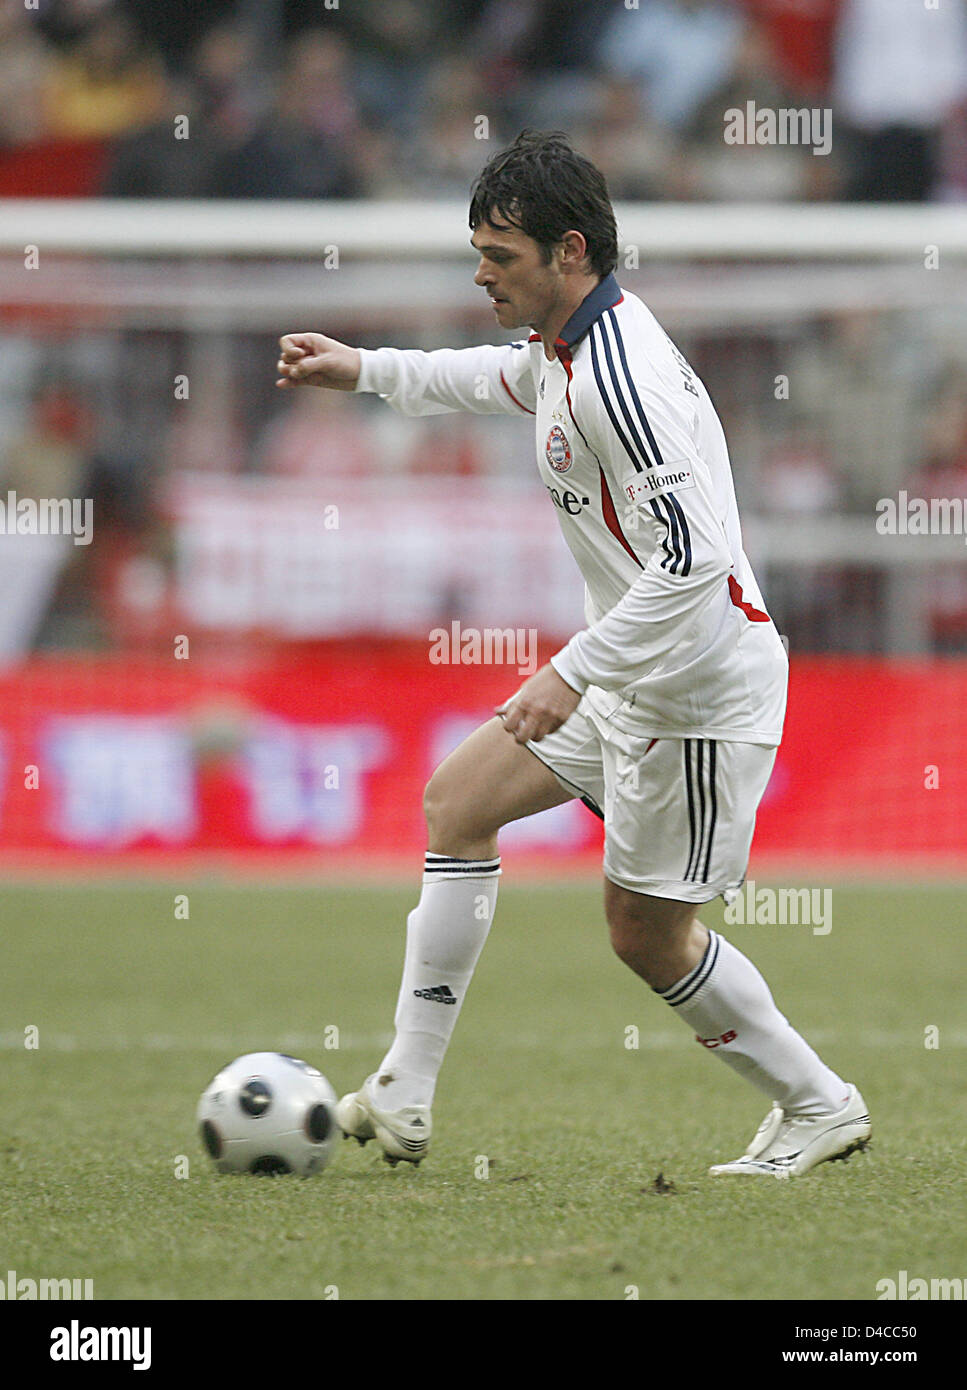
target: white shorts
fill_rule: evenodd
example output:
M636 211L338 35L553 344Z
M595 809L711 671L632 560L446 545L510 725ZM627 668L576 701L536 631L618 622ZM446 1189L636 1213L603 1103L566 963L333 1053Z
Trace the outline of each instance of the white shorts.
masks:
M583 697L576 711L558 731L526 746L552 771L565 789L582 798L605 822L604 873L610 881L631 891L700 904L721 895L728 904L744 882L758 805L768 784L777 753L776 747L701 739L635 737L615 728L604 714Z

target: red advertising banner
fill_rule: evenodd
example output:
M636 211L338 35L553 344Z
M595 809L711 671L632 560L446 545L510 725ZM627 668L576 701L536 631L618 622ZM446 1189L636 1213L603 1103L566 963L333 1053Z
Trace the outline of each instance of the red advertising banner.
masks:
M510 665L437 664L427 643L363 642L328 643L308 655L234 661L38 658L0 673L0 868L52 862L61 868L178 862L223 854L254 870L275 864L357 872L419 862L424 846L421 791L435 764L525 679ZM895 869L911 864L967 871L967 663L802 659L794 660L785 739L759 817L750 873L788 862ZM540 864L548 875L594 871L600 861L601 823L577 801L505 829L500 846L506 859Z

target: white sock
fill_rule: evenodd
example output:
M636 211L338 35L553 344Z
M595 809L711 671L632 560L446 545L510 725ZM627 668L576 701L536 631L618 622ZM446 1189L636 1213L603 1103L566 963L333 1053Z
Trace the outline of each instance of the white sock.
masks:
M778 1010L764 979L752 963L724 938L710 930L708 947L700 964L680 981L659 993L695 1032L698 1040L788 1112L800 1114L826 1114L842 1108L848 1098L848 1086L827 1067Z
M427 852L420 903L408 916L404 970L395 1019L396 1037L377 1071L380 1107L390 1110L432 1103L437 1078L476 965L488 935L496 903L500 858L483 861L464 860Z

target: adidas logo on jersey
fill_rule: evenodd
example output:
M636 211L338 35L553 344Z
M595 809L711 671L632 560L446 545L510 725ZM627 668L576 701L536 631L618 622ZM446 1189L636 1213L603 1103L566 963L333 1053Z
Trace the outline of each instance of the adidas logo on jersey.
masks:
M457 1001L456 997L447 985L443 986L414 990L414 996L433 1002L438 1002L449 1005L455 1005Z

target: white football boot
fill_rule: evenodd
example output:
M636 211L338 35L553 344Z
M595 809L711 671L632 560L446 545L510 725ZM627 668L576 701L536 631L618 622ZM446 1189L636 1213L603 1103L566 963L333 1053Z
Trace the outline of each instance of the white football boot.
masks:
M428 1150L432 1126L430 1110L425 1106L410 1106L395 1112L381 1110L373 1098L378 1076L374 1074L368 1077L359 1091L345 1095L336 1106L336 1119L346 1138L355 1138L363 1146L371 1139L375 1139L383 1150L386 1161L395 1167L401 1160L418 1165Z
M772 1176L783 1179L804 1174L820 1163L832 1160L846 1160L855 1151L865 1149L869 1142L871 1126L867 1107L856 1087L850 1084L848 1101L841 1110L822 1116L788 1116L776 1103L763 1121L744 1155L733 1162L713 1166L708 1170L711 1175L743 1174Z

